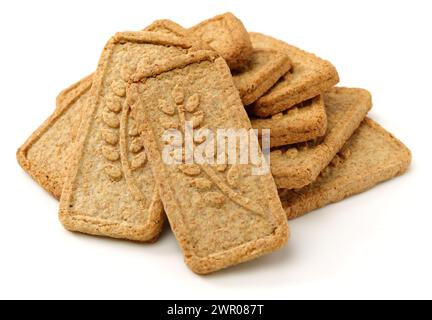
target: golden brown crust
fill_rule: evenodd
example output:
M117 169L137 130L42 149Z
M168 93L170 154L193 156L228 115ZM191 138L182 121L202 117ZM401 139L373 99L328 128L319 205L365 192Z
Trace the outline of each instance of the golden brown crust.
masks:
M224 58L231 69L234 70L243 66L250 60L253 50L249 35L242 22L231 13L225 13L204 21L189 29L194 35L204 40L211 48L217 52Z
M262 129L270 129L270 147L275 147L289 145L316 139L322 137L326 133L327 125L327 119L323 95L320 95L297 106L266 119L258 118L251 118L251 122L254 129L259 129L258 133L261 138Z
M266 117L273 115L290 108L297 104L312 98L328 90L339 82L339 77L335 68L330 62L323 60L312 54L299 49L284 42L262 34L256 33L250 33L251 40L255 48L273 49L279 51L288 55L292 62L293 66L290 72L285 75L275 86L248 108L249 112L258 117Z
M77 83L64 90L57 100L58 106L55 111L26 141L17 151L17 159L22 168L38 183L47 191L52 194L55 198L60 199L65 173L68 167L70 154L73 152L73 144L81 119L81 109L85 99L80 99L91 89L92 78L89 76Z
M253 103L272 87L282 76L288 72L291 67L291 62L287 55L273 50L261 49L256 49L253 53L250 62L237 71L233 72L233 79L236 86L239 91L240 96L244 105L249 105Z
M133 103L132 107L138 121L149 159L171 227L183 251L187 265L196 273L207 274L254 258L277 249L284 245L288 237L288 228L277 194L272 175L253 176L250 171L251 165L229 165L220 172L213 165L183 164L166 164L162 158L163 145L160 140L166 129L165 123L170 123L181 129L186 121L200 117L197 128L204 126L210 130L218 128L250 128L250 124L232 80L229 69L223 59L208 51L203 51L172 58L153 68L142 70L132 77L135 82L128 86L128 95ZM188 108L192 101L195 102L193 108Z
M155 21L150 25L144 29L144 31L148 31L155 32L164 33L177 36L178 37L185 37L189 36L188 31L178 24L170 20L166 19L160 19L162 20L157 20Z
M305 188L297 190L280 190L279 192L283 206L289 219L293 219L303 215L313 210L344 199L367 190L379 183L405 173L408 169L411 162L411 153L402 143L371 119L367 117L327 168L322 172L317 180Z
M371 95L366 90L350 88L335 88L324 94L328 123L327 134L321 139L311 142L307 142L302 144L276 148L271 151L271 163L272 171L278 188L292 189L301 188L313 182L319 174L330 162L358 127L372 106Z

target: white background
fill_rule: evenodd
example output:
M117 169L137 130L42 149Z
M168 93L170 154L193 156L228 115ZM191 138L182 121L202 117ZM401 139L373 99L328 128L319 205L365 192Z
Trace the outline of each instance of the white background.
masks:
M76 1L0 1L0 102L1 106L0 211L0 298L141 298L146 299L185 298L432 298L432 213L430 197L431 175L432 86L431 1L186 1ZM101 50L109 37L117 31L141 29L156 19L169 18L187 27L213 15L230 10L241 18L248 29L269 34L313 52L333 62L339 70L342 85L368 88L373 93L374 107L371 115L412 149L414 162L409 173L363 194L312 213L291 223L292 237L287 247L279 252L207 277L196 276L184 265L180 250L168 226L157 244L144 245L74 234L64 230L57 218L58 203L27 176L16 163L14 152L54 109L55 97L59 91L95 70Z

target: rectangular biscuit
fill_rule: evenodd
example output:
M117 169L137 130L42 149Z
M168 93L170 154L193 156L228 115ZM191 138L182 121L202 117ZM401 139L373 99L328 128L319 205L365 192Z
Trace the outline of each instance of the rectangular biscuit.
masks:
M86 104L89 97L88 93L91 87L92 81L92 77L90 76L77 83L62 92L58 99L58 106L54 112L26 141L17 151L17 158L18 162L25 171L48 192L58 199L60 198L62 190L64 178L69 166L70 157L73 152L75 139L81 122L82 109Z
M69 159L74 149L74 143L81 121L81 115L87 100L90 96L89 92L93 81L93 73L63 91L57 96L56 103L56 109L52 115L35 131L17 151L17 159L22 168L47 191L52 194L55 198L60 199L65 175L69 163ZM176 36L185 36L186 32L180 25L168 20L157 20L144 30L168 34Z
M260 137L263 129L270 129L270 146L273 147L283 146L308 141L322 137L326 133L327 125L327 116L323 96L319 95L292 108L267 118L257 118L251 117L251 121L253 128L257 129Z
M306 142L301 144L275 148L271 153L271 164L272 172L278 188L292 189L301 188L313 182L324 168L328 165L337 153L358 127L372 106L371 97L370 93L363 89L343 88L335 88L324 94L324 100L326 108L327 118L327 133L323 138L313 142Z
M240 68L248 62L252 56L253 50L249 35L242 22L231 13L225 13L204 21L188 30L195 36L200 38L225 59L230 68L233 70Z
M118 33L109 41L104 49L95 75L90 93L91 98L85 107L76 142L76 148L72 157L61 197L59 215L61 221L68 230L138 241L150 241L159 235L163 221L163 209L142 142L137 130L137 125L126 102L126 85L129 78L136 70L156 62L162 58L188 53L196 50L194 41L167 34L143 31Z
M251 59L247 64L237 70L232 72L235 85L239 91L242 101L245 106L252 104L273 86L282 76L288 72L291 67L291 62L287 55L273 50L261 49L254 49Z
M292 219L303 215L313 210L344 199L367 190L379 183L405 173L409 167L411 160L411 153L402 143L371 119L367 117L327 168L322 173L317 180L310 185L302 189L292 190L279 190L281 200L288 218Z
M289 72L272 88L252 105L248 109L249 112L258 117L266 117L273 115L290 108L297 104L312 98L330 89L339 82L339 76L334 66L330 62L325 61L310 53L306 52L288 44L265 35L257 33L250 33L250 35L254 48L269 49L276 50L286 54L291 60L293 66Z
M225 61L210 51L203 51L196 53L183 55L137 73L131 78L133 82L128 88L128 95L140 129L147 153L171 227L183 251L186 263L196 273L207 274L257 257L280 248L286 243L288 236L288 226L278 196L274 181L270 173L263 175L252 175L253 164L218 165L189 163L175 164L167 164L163 155L165 144L162 139L168 129L176 129L184 133L184 124L190 121L195 129L206 128L214 133L216 129L250 129L250 122L244 109ZM251 144L258 145L257 139L254 135ZM195 140L195 146L200 143Z

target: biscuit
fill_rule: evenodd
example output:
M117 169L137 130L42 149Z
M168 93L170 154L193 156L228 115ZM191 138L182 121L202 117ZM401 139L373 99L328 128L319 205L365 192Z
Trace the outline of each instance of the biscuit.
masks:
M90 76L64 90L58 98L58 106L55 111L27 140L17 151L17 159L22 168L37 182L46 190L59 200L62 190L64 177L69 165L70 156L73 151L75 138L81 122L81 112L89 97L88 91L90 90L92 82L92 77Z
M148 31L161 33L165 33L171 35L173 35L179 37L185 37L190 36L185 28L184 28L178 24L168 19L160 19L162 20L157 20L155 21L150 25L146 27L143 31Z
M290 189L301 188L313 182L318 176L321 171L326 168L337 153L358 127L372 106L371 95L366 90L349 88L335 88L324 94L324 100L326 108L328 126L326 135L321 139L296 145L274 148L271 153L271 168L278 188L283 188Z
M405 173L409 167L411 160L411 153L402 143L371 119L367 117L332 162L321 174L317 180L310 185L302 189L292 190L279 190L280 197L288 218L292 219L303 215L313 210L344 199L367 190L379 183Z
M234 70L243 66L249 61L253 53L253 49L249 35L242 22L231 13L225 13L204 21L188 30L193 33L193 35L200 38L208 44L211 48L217 52L224 58L231 69Z
M81 121L81 114L88 98L93 79L93 73L63 91L57 96L56 103L56 109L52 115L37 129L17 151L17 159L22 168L47 191L52 194L55 198L60 199L63 186L63 182L69 161L69 158L73 151L75 138ZM169 34L177 36L183 36L186 34L183 28L170 20L157 20L144 30Z
M234 82L238 90L243 103L245 106L253 103L272 87L282 76L288 72L291 67L291 62L287 55L273 50L261 49L254 50L250 61L244 66L236 71L232 72Z
M334 66L330 63L321 59L314 55L268 36L257 33L250 33L250 35L254 48L277 50L289 56L293 65L290 71L272 88L263 96L258 99L253 105L249 106L248 111L258 117L266 117L273 115L290 108L302 102L312 98L330 89L339 82L339 76Z
M232 80L230 71L224 60L211 51L204 50L199 52L176 57L151 68L144 69L130 78L135 82L128 86L128 96L140 130L151 166L170 225L183 251L186 263L196 273L207 274L260 256L282 247L287 241L289 232L286 218L281 206L274 181L270 173L263 175L252 175L253 164L214 165L208 164L167 164L163 157L165 144L160 140L168 128L183 130L185 122L190 121L195 129L206 128L213 132L217 129L250 129L251 125ZM251 144L257 145L258 141L254 135ZM202 143L195 140L196 145Z
M265 119L259 118L251 118L252 127L258 130L258 135L261 136L262 129L270 129L270 146L275 147L289 145L316 139L323 136L325 134L327 126L327 119L323 96L320 95L316 97L300 104L290 109Z
M164 57L170 57L195 51L194 41L166 34L142 31L118 33L109 41L104 49L94 76L89 100L84 109L75 147L61 197L59 215L61 221L68 230L104 236L140 241L150 241L159 235L164 219L162 206L142 142L137 130L137 124L126 102L126 84L130 77L137 69L157 62Z

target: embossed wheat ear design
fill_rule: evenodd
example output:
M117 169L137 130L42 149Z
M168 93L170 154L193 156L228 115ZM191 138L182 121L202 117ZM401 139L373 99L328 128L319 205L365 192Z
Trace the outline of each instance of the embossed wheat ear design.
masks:
M138 132L136 125L131 121L129 104L126 98L126 83L129 78L130 71L128 66L124 65L121 69L122 78L114 81L110 84L111 93L106 99L102 119L104 126L102 130L101 136L104 143L102 147L101 152L107 163L104 167L105 174L114 182L119 182L124 177L131 193L135 200L139 202L142 207L146 209L146 198L136 183L133 172L137 172L145 166L147 159L142 140Z
M220 207L225 203L225 196L244 208L256 214L261 215L265 214L261 206L252 200L243 196L232 188L238 188L240 183L240 169L238 165L220 165L215 168L218 172L223 173L228 169L225 179L221 178L210 166L206 165L200 166L196 164L181 164L178 169L187 176L196 177L193 183L195 187L202 191L211 189L213 184L223 193L215 192L209 192L205 195L205 199L211 206ZM184 91L177 84L171 93L175 106L164 100L159 100L159 110L170 118L166 117L161 118L161 122L165 129L170 129L174 128L179 129L184 133L184 128L186 121L186 115L191 114L192 116L189 121L191 122L194 129L199 128L203 123L205 119L205 111L199 110L200 102L200 96L196 93L190 96L186 101ZM177 110L179 122L174 120L171 117L175 115ZM199 177L203 171L208 178ZM194 143L199 144L204 141L197 141L194 137Z

